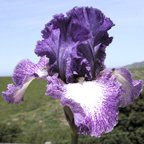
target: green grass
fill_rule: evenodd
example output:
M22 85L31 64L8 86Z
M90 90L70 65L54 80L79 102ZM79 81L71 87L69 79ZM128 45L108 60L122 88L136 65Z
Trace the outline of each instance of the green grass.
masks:
M26 143L43 144L47 141L52 141L53 144L70 144L70 130L65 118L62 107L59 102L60 101L55 100L50 97L44 95L46 88L46 82L41 80L34 80L27 90L25 94L24 101L19 104L9 104L3 101L2 97L0 97L0 142L15 142ZM97 138L86 136L80 136L79 144L104 144L108 143L112 144L123 143L130 143L143 144L142 138L144 135L143 127L144 119L143 120L144 115L143 111L144 101L142 97L141 99L137 100L136 103L126 108L121 110L120 119L118 126L116 127L114 131L110 133L105 135L101 138ZM0 92L6 90L7 84L12 82L10 77L0 77ZM139 79L144 79L144 69L131 69L134 78ZM135 126L137 116L138 120L138 126ZM129 127L126 130L126 124ZM2 135L5 138L1 139ZM2 130L6 128L6 131ZM135 140L133 136L137 138Z
M65 120L62 107L58 101L53 99L50 97L44 95L46 87L46 82L44 81L38 80L34 80L30 86L28 88L25 94L24 100L22 103L18 104L7 104L7 103L3 101L2 97L0 97L0 123L4 123L8 125L11 125L16 124L21 128L23 132L20 139L20 142L44 143L46 141L57 141L62 138L66 136L67 137L69 137L69 129ZM7 77L1 77L0 80L1 85L0 90L1 91L5 90L8 83L11 83L11 78ZM33 140L36 138L36 141Z

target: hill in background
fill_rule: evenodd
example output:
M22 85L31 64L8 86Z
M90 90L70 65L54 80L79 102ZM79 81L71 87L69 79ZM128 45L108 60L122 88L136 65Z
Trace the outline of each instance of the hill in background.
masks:
M144 68L144 61L140 62L136 62L132 64L124 66L126 68L131 69L135 68L133 69L140 68Z
M135 79L143 79L144 81L144 61L140 62L138 62L128 65L122 67L129 69L130 70L132 74Z

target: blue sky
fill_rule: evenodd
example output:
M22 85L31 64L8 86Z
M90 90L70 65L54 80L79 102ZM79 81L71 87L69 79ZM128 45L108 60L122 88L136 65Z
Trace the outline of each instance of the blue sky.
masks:
M141 35L144 33L144 7L144 0L124 0L126 1L118 0L58 0L43 0L39 1L33 0L0 0L0 76L5 75L12 75L13 70L17 63L23 59L27 58L36 63L39 58L35 55L34 50L37 41L41 39L41 31L46 23L51 19L54 14L64 13L71 9L75 6L91 6L100 9L108 18L109 16L116 26L109 31L110 35L114 37L113 41L107 49L106 51L107 55L105 63L107 67L116 67L121 66L135 62L144 61L144 36Z

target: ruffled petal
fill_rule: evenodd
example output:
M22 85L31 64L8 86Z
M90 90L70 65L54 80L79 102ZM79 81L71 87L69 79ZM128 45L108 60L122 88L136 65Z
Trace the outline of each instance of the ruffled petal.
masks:
M30 61L31 60L25 59L27 60L22 60L15 68L13 75L13 81L16 85L20 85L24 83L26 78L27 78L27 76L33 77L32 76L33 72L34 74L35 64Z
M60 99L61 102L63 106L67 106L72 110L74 117L75 125L76 125L78 129L78 133L88 135L94 136L98 137L105 133L110 132L117 123L118 117L119 95L120 97L121 91L120 84L116 81L115 77L112 76L112 73L108 72L101 75L97 80L91 81L85 81L78 83L73 83L65 84L60 81L56 76L54 78L54 76L48 79L48 83L50 86L48 84L47 90L47 95Z
M132 77L131 73L126 69L122 68L118 69L116 69L113 71L114 77L115 75L117 79L121 85L122 89L122 94L120 98L120 107L124 107L134 102L135 99L139 96L142 91L144 82L141 80L133 80Z
M48 75L47 70L47 68L48 58L44 56L45 57L42 57L38 63L39 64L35 64L31 62L31 61L27 59L28 60L22 60L16 67L13 74L13 80L16 85L20 85L24 83L26 82L24 81L28 81L26 80L31 78L29 77L42 77Z
M31 83L34 78L45 78L48 74L47 69L48 57L47 59L44 55L37 64L32 63L30 60L24 60L19 63L16 67L14 71L13 79L14 83L15 84L9 84L6 91L2 92L4 99L5 100L10 103L18 103L22 101L23 99L24 94L26 89L30 83Z
M110 19L105 17L103 13L99 10L91 7L75 7L67 13L67 15L70 19L71 18L70 24L71 28L69 30L72 37L74 41L82 41L91 38L95 38L95 39L97 42L97 44L95 42L96 45L100 43L103 41L102 39L105 34L107 34L107 31L113 26L114 26L113 22Z
M35 52L38 56L46 55L49 59L49 74L52 75L58 73L60 78L67 83L77 81L77 78L81 77L85 77L85 80L90 80L94 79L98 75L100 71L104 69L105 52L105 48L111 43L112 39L107 32L114 24L109 18L105 17L103 13L99 10L91 7L75 7L66 14L66 16L62 14L56 15L54 17L48 24L46 24L45 28L42 32L43 41L38 41Z
M51 96L56 99L60 99L63 94L63 92L65 91L64 87L64 84L62 80L58 79L58 76L56 75L52 76L53 77L49 76L47 78L48 83L47 84L47 89L45 94Z
M58 29L54 30L52 30L49 37L48 38L41 41L38 41L37 44L35 51L35 52L38 56L42 56L47 55L45 56L49 57L49 63L52 64L56 61L56 59L58 56L59 38L60 36L60 30Z

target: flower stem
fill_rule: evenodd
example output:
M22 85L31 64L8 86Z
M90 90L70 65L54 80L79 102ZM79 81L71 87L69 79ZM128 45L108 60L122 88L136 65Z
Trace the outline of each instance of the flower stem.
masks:
M71 144L78 144L78 137L77 128L74 122L74 118L73 114L71 110L68 106L66 106L62 109L64 109L65 116L69 124L71 131Z
M72 132L71 137L71 144L78 144L78 134L73 134Z

